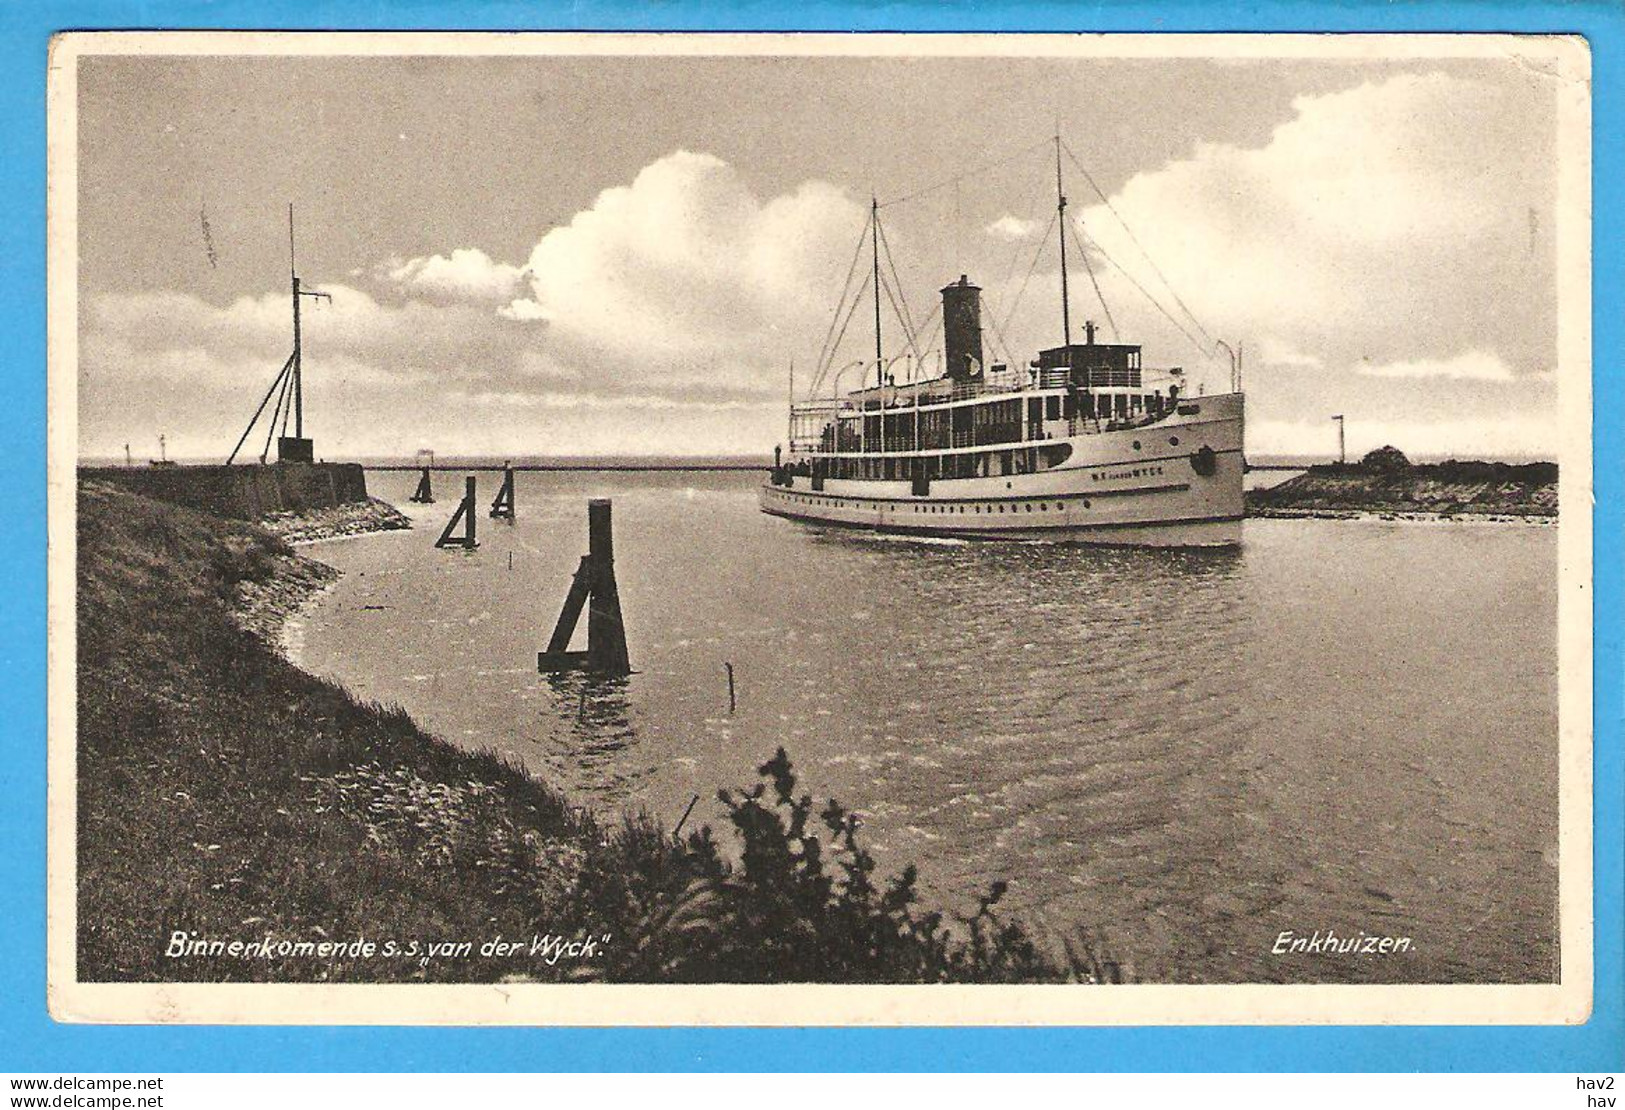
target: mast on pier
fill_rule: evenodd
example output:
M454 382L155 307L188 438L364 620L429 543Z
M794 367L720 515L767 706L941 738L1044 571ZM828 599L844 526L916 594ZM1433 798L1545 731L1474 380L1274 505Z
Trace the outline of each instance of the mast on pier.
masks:
M295 265L294 207L291 202L288 207L290 262L294 343L292 357L292 394L295 428L293 437L282 436L278 441L278 461L314 462L313 443L303 435L302 352L300 297L331 301L331 296L325 293L303 290Z
M265 445L259 457L261 464L267 460L272 436L276 437L278 462L314 462L313 442L304 436L303 425L301 298L333 300L329 294L302 288L296 269L294 246L294 209L290 202L288 209L293 340L292 352L271 385L227 460L228 466L232 463L263 414L273 395L278 399L271 413ZM290 417L293 423L293 437L287 435ZM277 427L280 419L282 433L277 437Z

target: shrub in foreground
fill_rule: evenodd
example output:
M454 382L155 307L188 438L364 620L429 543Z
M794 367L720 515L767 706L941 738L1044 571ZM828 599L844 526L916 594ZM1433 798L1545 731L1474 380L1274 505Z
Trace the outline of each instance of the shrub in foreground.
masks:
M1008 887L996 881L958 931L945 925L943 914L917 908L917 870L911 865L889 881L876 877L876 860L860 841L858 817L833 800L819 808L810 794L799 794L788 754L782 749L758 770L765 780L742 792L719 791L737 840L737 859L726 859L708 827L677 843L642 821L629 824L616 839L621 859L585 870L583 898L602 919L629 918L631 940L603 970L606 979L765 982L1004 982L1096 978L1087 966L1058 967L1043 956L1020 925L1000 920L995 908ZM639 882L637 871L665 884Z

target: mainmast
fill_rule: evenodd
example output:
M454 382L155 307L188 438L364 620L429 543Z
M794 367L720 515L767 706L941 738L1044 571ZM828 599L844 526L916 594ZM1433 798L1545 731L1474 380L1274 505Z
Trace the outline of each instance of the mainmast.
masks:
M1064 191L1062 176L1061 149L1061 140L1058 133L1055 138L1056 152L1056 175L1058 206L1058 224L1060 240L1060 256L1061 294L1064 344L1068 354L1068 366L1071 364L1071 341L1068 284L1066 241L1066 213L1067 201Z
M872 196L871 207L871 235L873 255L873 278L875 341L875 350L877 369L877 387L883 386L883 361L881 319L881 290L878 252L879 242L878 211L878 200Z

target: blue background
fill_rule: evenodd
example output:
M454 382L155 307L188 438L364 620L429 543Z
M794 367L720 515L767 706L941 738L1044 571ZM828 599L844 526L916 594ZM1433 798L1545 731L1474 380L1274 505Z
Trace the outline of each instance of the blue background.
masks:
M1400 8L1378 3L1191 3L1062 5L1012 2L980 4L705 3L699 4L443 2L303 3L269 0L43 3L0 0L0 187L9 204L0 226L0 319L4 322L7 394L0 406L0 498L9 508L10 587L0 597L0 908L0 1071L441 1071L686 1069L885 1070L1404 1070L1621 1071L1625 1055L1622 966L1621 657L1620 653L1621 411L1606 389L1624 324L1620 206L1625 155L1621 123L1625 6L1615 3L1428 3ZM1594 393L1601 399L1595 419L1595 1008L1588 1024L1575 1027L1072 1028L1037 1030L593 1030L342 1028L113 1028L54 1024L45 1009L45 280L45 66L48 35L67 28L568 29L1127 31L1479 31L1580 33L1592 44L1594 73Z

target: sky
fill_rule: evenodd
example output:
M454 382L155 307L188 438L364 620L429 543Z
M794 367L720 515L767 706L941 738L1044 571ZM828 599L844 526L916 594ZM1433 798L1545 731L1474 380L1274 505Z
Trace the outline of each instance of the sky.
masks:
M1417 456L1552 457L1557 445L1556 77L1510 60L725 57L143 57L84 57L79 71L79 431L81 456L154 455L160 433L180 458L224 458L290 351L287 205L294 204L298 275L333 300L304 307L305 427L321 457L458 455L763 455L784 438L787 394L812 385L874 197L898 286L931 370L929 327L939 288L965 273L982 286L990 355L1021 363L1062 340L1053 135L1063 136L1072 321L1097 320L1104 339L1143 344L1146 366L1185 368L1193 388L1224 389L1230 366L1216 339L1242 351L1250 455L1335 453L1334 413L1345 414L1351 452L1390 442ZM873 353L873 309L864 301L828 362L833 371ZM907 369L908 339L889 303L881 319L885 354Z

